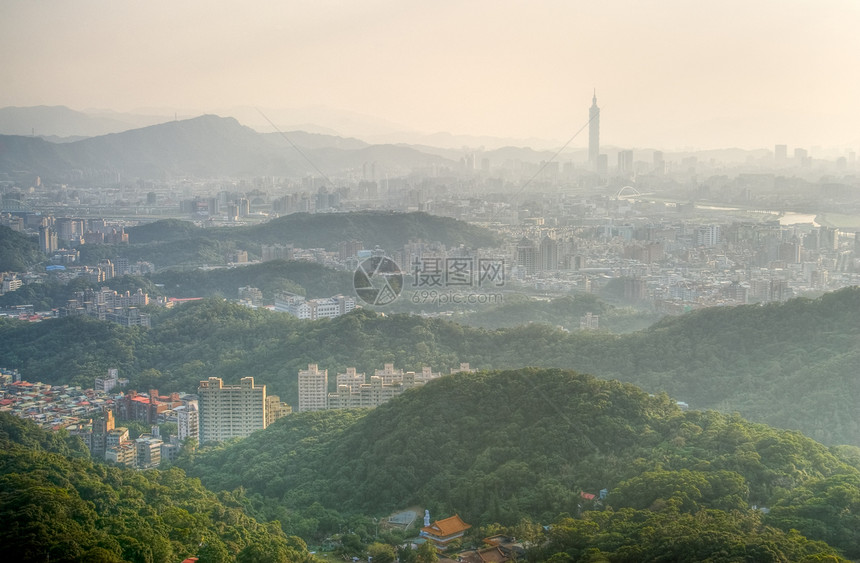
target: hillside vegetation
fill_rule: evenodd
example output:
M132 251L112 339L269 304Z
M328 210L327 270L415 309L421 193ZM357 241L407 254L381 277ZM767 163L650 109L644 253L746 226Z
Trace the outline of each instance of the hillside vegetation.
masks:
M19 305L32 305L35 311L45 311L66 306L70 300L76 297L76 293L88 289L97 290L106 286L121 293L128 291L133 293L140 289L146 293L152 298L162 294L161 290L152 283L149 278L137 276L124 276L112 279L108 282L95 283L81 276L64 283L54 276L49 276L44 282L27 284L14 291L0 296L0 308L12 307Z
M372 249L377 245L390 251L398 250L410 240L438 241L449 247L465 246L472 249L497 245L499 241L496 235L487 229L449 218L421 213L401 213L374 211L322 214L295 213L253 226L200 228L190 222L172 219L158 221L128 229L129 245L85 245L80 248L83 263L95 263L98 259L125 256L131 261L142 260L152 262L159 268L226 263L225 257L229 251L245 250L253 257L260 258L262 244L290 244L302 248L324 248L331 251L337 250L338 243L353 239L361 241L366 249Z
M92 385L92 378L115 366L138 387L192 391L200 380L215 375L231 383L250 373L292 405L297 400L297 371L314 362L330 372L330 380L351 365L368 374L388 363L413 371L427 365L444 372L466 361L479 368L558 367L634 383L649 392L663 392L694 407L737 412L755 421L798 430L825 443L860 445L860 413L853 401L860 393L855 369L860 361L860 289L848 288L814 300L798 299L782 304L704 310L662 321L648 330L620 336L603 333L565 332L543 325L488 330L466 327L444 320L402 315L380 316L363 310L331 320L308 322L266 311L254 311L217 300L201 301L157 314L152 330L122 329L87 319L69 318L29 325L0 319L0 365L20 369L27 379Z
M579 329L580 318L589 313L599 316L599 330L615 333L625 333L646 329L662 318L660 314L637 310L627 307L617 307L599 299L593 294L584 293L559 297L549 300L541 300L522 295L505 295L505 301L502 305L489 306L455 317L458 322L467 325L492 329L516 327L527 323L542 323L574 331Z
M220 296L236 300L238 288L248 286L255 287L261 290L265 301L270 302L279 291L287 291L304 295L308 298L328 297L337 294L353 294L353 277L352 273L330 269L318 264L309 262L275 260L269 262L215 270L163 271L150 276L152 282L163 286L162 291L172 297L203 297Z
M45 255L40 251L37 237L30 236L17 232L6 226L0 225L0 273L11 271L17 272L26 271L30 268L45 261Z
M179 469L140 472L91 462L82 441L62 434L49 433L6 413L0 413L0 517L3 523L0 533L5 559L18 562L60 561L89 563L179 561L188 556L199 556L201 561L225 562L229 561L258 562L263 554L267 561L309 561L310 557L302 539L286 536L277 524L261 524L246 514L242 494L222 493L217 495L203 488L199 481L189 478Z
M560 370L522 370L451 375L413 390L369 412L323 412L292 415L242 441L203 452L180 463L209 488L228 490L243 487L272 516L289 523L292 511L308 510L316 503L337 511L384 515L407 506L424 506L436 515L457 513L474 525L500 524L514 526L523 520L550 523L561 514L581 516L585 520L559 521L569 532L552 531L553 553L575 545L582 549L626 546L626 560L653 553L674 534L688 534L687 543L674 548L678 555L695 553L690 542L704 531L720 528L726 548L741 540L762 550L786 550L795 542L798 555L811 545L788 532L795 528L810 539L826 541L850 557L860 557L860 470L824 446L794 432L780 431L717 412L682 412L667 395L649 395L632 386ZM609 492L604 501L583 499L581 492L597 495L602 488ZM749 508L754 505L771 507L770 516Z

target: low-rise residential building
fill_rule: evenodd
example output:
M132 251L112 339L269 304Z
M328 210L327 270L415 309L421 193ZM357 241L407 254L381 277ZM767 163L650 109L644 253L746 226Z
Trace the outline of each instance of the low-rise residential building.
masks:
M268 395L266 398L266 428L277 420L292 413L292 407L287 403L280 401L280 397L277 395Z
M127 440L108 449L105 454L105 460L129 467L133 467L136 459L136 446L134 442Z
M334 318L352 311L355 307L355 300L349 297L338 295L325 299L316 299L306 300L303 296L283 291L276 296L274 304L274 311L285 312L301 319L314 320L325 318Z
M94 390L109 393L119 384L118 370L114 368L108 370L107 376L103 377L96 377L95 379Z
M182 449L182 445L178 437L172 434L167 442L162 442L160 449L161 461L174 461L178 456Z
M173 409L176 417L177 431L178 440L182 441L190 438L199 442L200 438L199 425L199 413L197 400L191 402Z
M135 440L135 466L140 469L144 469L158 467L161 461L161 447L163 442L157 434L143 434Z

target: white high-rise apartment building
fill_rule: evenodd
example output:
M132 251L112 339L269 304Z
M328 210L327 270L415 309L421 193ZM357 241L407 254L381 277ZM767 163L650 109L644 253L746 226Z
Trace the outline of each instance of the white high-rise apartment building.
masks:
M359 392L361 385L366 383L366 378L364 373L357 373L355 367L348 367L346 373L337 373L336 382L338 388L342 385L348 386L351 392Z
M384 364L384 369L380 370L379 369L375 370L374 375L381 378L382 384L387 385L395 383L402 383L403 379L403 370L394 368L393 364L387 363L389 364Z
M328 375L327 370L319 370L318 364L309 364L307 370L300 370L298 373L298 412L303 412L321 410L325 410L327 406L328 382Z
M224 385L221 378L211 377L206 381L201 381L198 388L199 406L200 443L223 441L235 437L245 437L257 430L265 428L266 420L266 385L255 385L253 377L243 377L238 385Z

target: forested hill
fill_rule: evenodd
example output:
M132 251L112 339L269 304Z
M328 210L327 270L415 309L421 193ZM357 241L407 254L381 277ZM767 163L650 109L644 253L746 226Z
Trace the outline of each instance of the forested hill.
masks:
M147 260L160 268L182 265L223 264L228 251L246 250L252 258L260 258L262 244L290 244L302 248L325 248L334 252L341 241L356 240L361 241L366 249L372 249L377 245L391 252L398 251L410 240L438 241L450 248L462 245L472 249L497 246L500 241L492 231L454 219L419 212L407 213L372 211L359 211L344 213L318 214L299 213L285 216L254 226L199 228L190 222L171 219L129 228L129 244L119 245L80 246L82 262L93 263L101 258L124 256L132 260Z
M125 329L82 318L68 318L31 325L0 319L0 366L20 369L27 379L58 383L72 380L86 386L110 367L117 367L139 388L192 391L200 380L216 375L231 383L250 373L292 405L297 400L297 371L314 362L330 372L330 380L351 366L370 374L387 362L411 371L427 365L444 372L464 361L483 369L534 366L569 368L603 378L633 382L649 392L663 392L694 407L736 412L756 421L799 430L823 443L860 445L860 409L855 408L860 389L855 367L860 363L860 289L848 288L814 300L800 299L781 304L705 310L663 321L649 330L621 336L580 332L568 333L545 326L535 325L493 331L466 327L444 320L402 315L380 316L363 310L332 320L309 322L214 300L199 302L159 313L152 330Z
M318 298L329 297L336 294L353 294L353 273L331 269L314 262L273 260L262 263L236 267L207 270L196 269L187 271L167 270L152 275L148 278L153 282L161 285L161 291L172 297L201 297L218 296L234 299L238 296L237 292L239 287L252 286L261 290L265 302L271 303L277 293L281 291L287 291L304 295L308 298Z
M0 413L0 529L4 560L20 562L56 561L90 563L178 561L191 556L199 556L201 561L258 562L263 555L270 561L307 561L311 559L302 539L286 536L277 524L261 524L246 514L242 507L246 503L240 493L212 493L178 469L142 472L93 463L80 439L41 430L33 423L18 419L7 413Z
M656 514L682 516L718 511L721 520L760 528L762 514L750 510L752 504L771 508L763 523L784 530L797 529L810 538L830 542L851 557L860 556L860 471L820 444L797 433L777 430L716 412L682 412L667 395L647 395L631 385L558 370L525 370L450 375L408 392L371 412L337 411L294 414L240 442L205 451L181 464L209 488L229 490L242 486L280 521L289 521L289 511L320 502L326 507L381 516L409 506L427 507L432 514L459 514L474 526L496 522L513 525L525 518L546 523L562 513L579 514L581 510L626 511L627 530L617 529L614 547L636 541L635 529ZM606 499L599 504L579 494L596 495L603 489L609 490ZM611 512L603 517L584 514L607 527ZM596 541L598 526L580 529ZM645 545L665 532L653 530ZM712 524L700 522L694 526L704 531Z
M635 309L631 307L618 307L599 299L595 294L583 293L558 297L549 300L531 297L526 295L506 294L504 303L496 305L489 305L456 317L457 322L471 326L493 329L507 327L515 327L529 323L541 323L573 330L578 329L581 318L588 313L599 316L599 330L620 334L646 329L665 316L659 313Z
M377 245L388 250L397 250L410 240L438 241L450 248L462 245L472 248L495 246L501 241L492 231L456 219L419 212L405 213L378 211L362 211L345 213L317 214L300 213L288 215L249 229L251 239L269 243L280 242L293 243L301 247L321 247L335 249L339 242L352 239L359 240L370 250Z
M12 271L17 272L25 271L31 267L45 260L45 256L40 251L37 237L29 236L17 232L6 226L0 225L0 272Z

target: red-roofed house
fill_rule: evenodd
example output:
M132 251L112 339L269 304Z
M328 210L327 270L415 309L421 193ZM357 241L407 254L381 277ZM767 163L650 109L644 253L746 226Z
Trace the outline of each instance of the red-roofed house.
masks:
M493 546L471 551L467 551L459 553L456 560L460 563L504 563L517 560L512 556L505 553L497 546ZM452 559L439 559L440 563L446 563Z
M454 540L462 537L467 529L472 527L463 521L457 514L453 516L442 520L437 520L428 526L422 527L420 535L435 545L438 550L443 550Z

